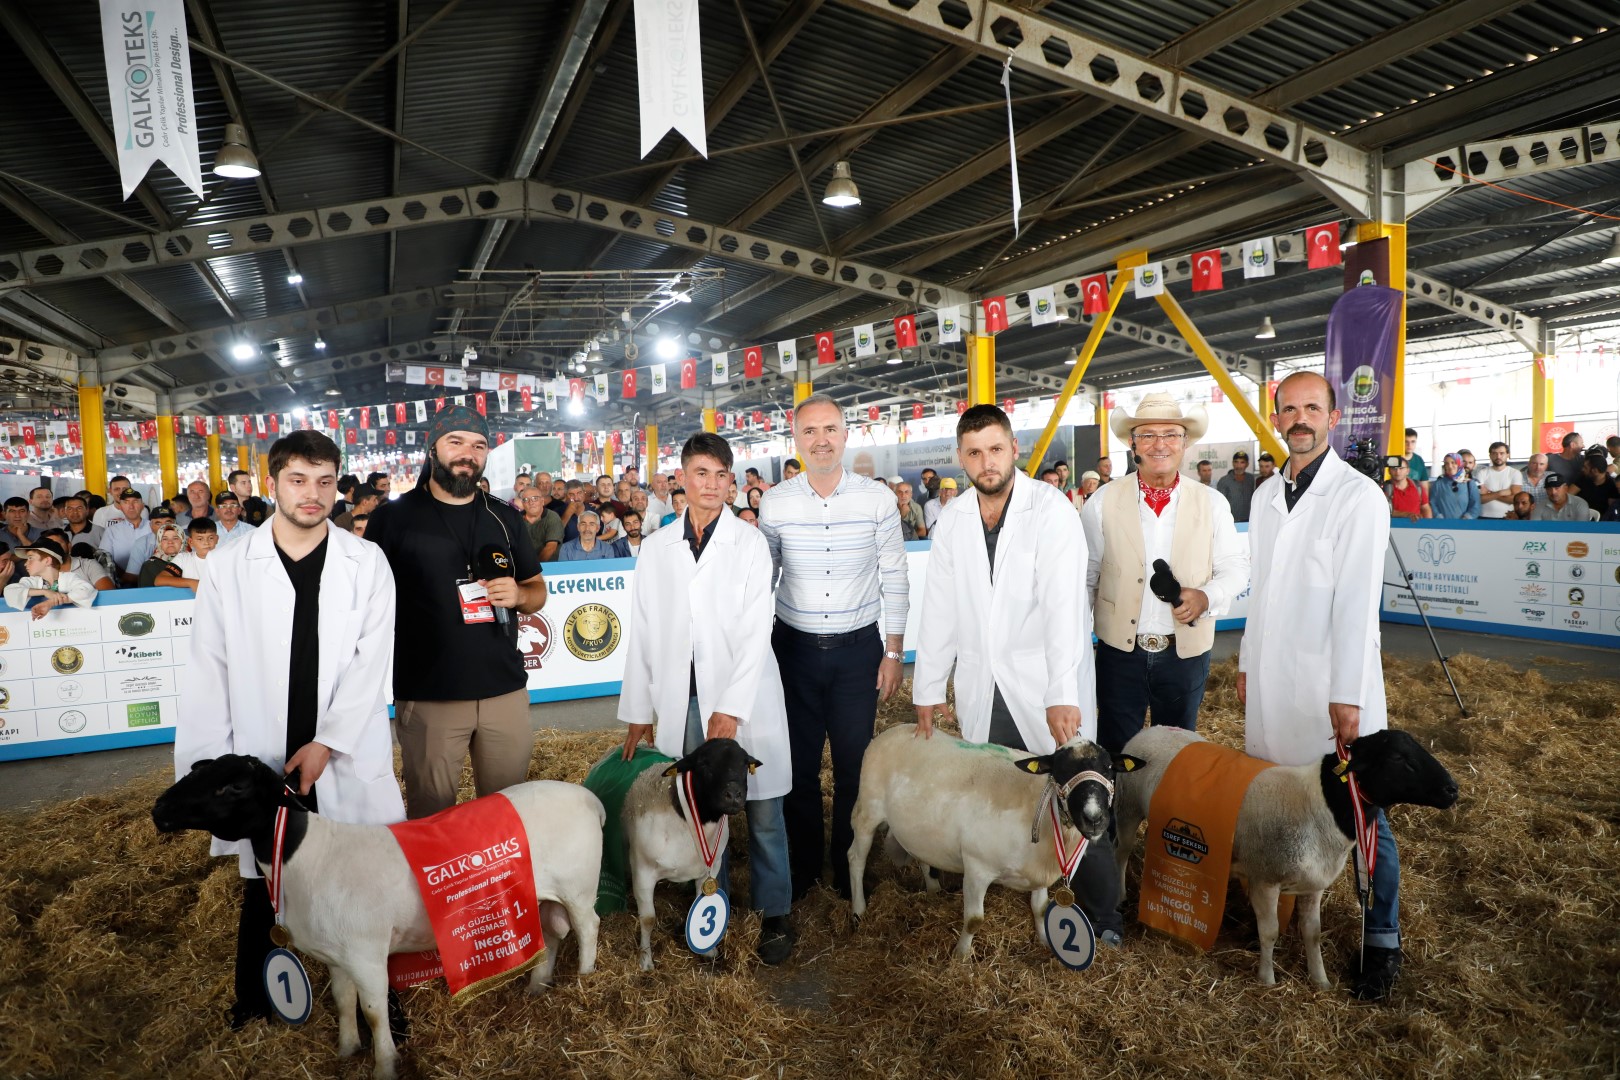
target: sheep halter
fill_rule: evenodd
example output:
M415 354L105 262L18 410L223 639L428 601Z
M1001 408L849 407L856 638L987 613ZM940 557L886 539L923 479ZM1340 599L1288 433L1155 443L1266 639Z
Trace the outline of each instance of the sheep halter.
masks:
M698 853L705 866L707 875L701 886L704 895L712 895L719 889L713 868L726 844L729 824L728 818L722 817L718 837L715 843L711 846L697 811L691 770L680 774L682 798L695 834Z
M1069 819L1066 803L1067 797L1083 780L1094 780L1102 784L1112 800L1114 786L1108 778L1091 769L1077 774L1061 786L1050 779L1045 787L1032 824L1032 843L1038 843L1041 820L1043 810L1049 814L1053 829L1053 843L1063 883L1053 896L1059 907L1071 906L1074 901L1071 885L1073 876L1088 845L1088 839L1082 834L1073 851L1065 850L1059 811L1062 806L1062 818Z

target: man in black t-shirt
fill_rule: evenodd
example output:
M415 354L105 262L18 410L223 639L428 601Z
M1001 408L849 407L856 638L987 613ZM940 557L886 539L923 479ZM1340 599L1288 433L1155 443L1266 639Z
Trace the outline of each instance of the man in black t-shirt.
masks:
M477 485L490 449L485 418L464 406L450 406L436 414L428 434L428 458L417 488L373 511L365 538L379 545L395 572L398 606L394 675L397 736L401 745L408 817L421 819L455 804L464 761L471 752L477 796L487 795L525 780L533 747L526 673L516 646L517 620L512 608L528 615L542 608L547 594L538 559L519 515L508 504L483 494Z

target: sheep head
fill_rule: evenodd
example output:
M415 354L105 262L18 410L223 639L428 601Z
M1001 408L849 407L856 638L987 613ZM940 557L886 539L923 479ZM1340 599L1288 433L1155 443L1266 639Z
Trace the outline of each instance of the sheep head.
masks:
M152 814L154 825L160 833L171 833L193 829L205 831L223 840L232 841L246 839L263 827L281 801L282 781L271 768L255 757L233 754L195 762L189 773L164 792L154 803Z
M1048 776L1061 790L1066 788L1066 806L1070 820L1088 840L1098 840L1106 831L1109 823L1116 767L1109 753L1096 744L1077 736L1051 754L1023 759L1016 762L1017 767L1030 774Z
M1459 792L1458 785L1445 766L1414 738L1404 731L1390 729L1362 736L1350 744L1347 771L1355 775L1363 798L1377 807L1408 804L1447 809L1456 803Z
M705 741L695 750L667 768L664 775L677 778L678 784L685 784L681 774L691 773L699 819L707 824L744 810L746 805L748 776L762 763L750 756L737 741L727 738L712 738Z

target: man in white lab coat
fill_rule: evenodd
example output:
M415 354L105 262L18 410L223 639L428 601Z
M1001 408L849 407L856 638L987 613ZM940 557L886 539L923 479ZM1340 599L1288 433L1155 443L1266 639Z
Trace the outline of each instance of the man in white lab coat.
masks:
M792 953L791 880L782 803L791 786L791 761L783 690L772 644L774 566L765 537L726 508L733 456L723 437L702 432L688 440L681 451L689 504L682 517L643 541L636 568L619 718L628 725L623 758L630 760L639 741L651 742L662 753L678 759L709 738L734 738L762 764L749 778L747 804L751 901L764 917L757 952L764 964L779 964Z
M1328 446L1328 432L1340 421L1333 389L1318 373L1298 372L1281 381L1271 422L1287 442L1291 455L1285 466L1256 489L1249 524L1252 590L1239 659L1238 692L1246 708L1246 747L1248 754L1284 765L1310 764L1359 737L1388 727L1380 647L1379 615L1389 527L1388 506L1376 483L1348 465ZM1354 987L1358 998L1381 1001L1392 991L1401 963L1397 892L1400 873L1396 845L1383 812L1378 812L1373 904L1364 924L1363 963Z
M394 628L395 587L388 563L378 547L331 526L327 518L335 498L339 451L329 437L301 430L276 441L269 453L270 491L277 505L270 523L238 544L215 551L197 592L189 662L182 670L175 748L176 775L185 775L196 761L233 753L251 755L288 774L298 770L297 788L304 803L330 820L383 825L404 820L404 804L393 772L387 696ZM270 1012L261 976L274 917L264 882L259 878L250 841L215 841L213 855L238 855L245 888L238 932L236 999L228 1017L235 1028Z
M1047 754L1077 734L1095 742L1097 726L1090 611L1085 590L1086 543L1075 509L1058 489L1017 472L1018 445L1005 412L987 403L964 411L957 426L957 455L973 489L945 504L934 529L919 626L913 692L919 735L931 738L935 718L945 714L946 686L954 668L958 718L964 738ZM1122 926L1112 841L1105 837L1089 846L1073 884L1080 904L1106 944L1119 945Z

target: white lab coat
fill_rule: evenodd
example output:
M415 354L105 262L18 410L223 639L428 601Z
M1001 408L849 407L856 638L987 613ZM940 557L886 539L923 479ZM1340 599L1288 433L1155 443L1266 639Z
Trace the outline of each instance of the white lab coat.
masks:
M1051 705L1079 706L1081 713L1080 735L1095 741L1097 727L1092 618L1085 587L1086 543L1078 515L1060 492L1051 486L1017 474L1001 526L992 585L977 493L970 490L944 506L933 532L918 634L913 692L915 705L943 704L947 679L955 668L956 710L965 740L988 741L995 688L999 687L1028 750L1043 755L1056 749L1044 712Z
M234 753L256 756L280 773L285 762L288 682L295 593L277 554L271 527L211 555L196 596L189 663L182 669L175 747L176 775L185 775L196 760ZM391 681L396 596L393 575L380 548L328 523L328 548L320 584L317 740L332 748L329 764L317 782L320 814L337 822L389 825L406 817L400 788L394 776L387 694ZM213 840L213 855L239 854L243 877L258 877L249 842Z
M1387 728L1387 708L1381 661L1379 617L1390 520L1387 503L1377 484L1342 461L1330 447L1314 479L1290 514L1285 501L1286 482L1281 471L1257 487L1252 506L1249 531L1252 590L1238 668L1247 675L1246 748L1249 755L1284 765L1310 764L1335 749L1328 707L1330 701L1359 706L1361 735Z
M694 560L684 536L684 517L644 539L633 578L633 598L618 716L626 724L654 724L657 750L676 759L683 755L690 684L689 665L695 664L697 695L706 734L709 717L716 712L738 717L738 742L762 764L747 784L750 801L785 796L792 784L785 704L778 666L770 644L773 624L772 559L764 536L723 507L700 560Z

